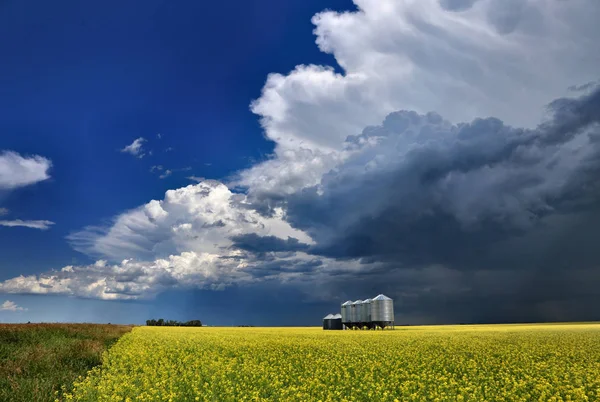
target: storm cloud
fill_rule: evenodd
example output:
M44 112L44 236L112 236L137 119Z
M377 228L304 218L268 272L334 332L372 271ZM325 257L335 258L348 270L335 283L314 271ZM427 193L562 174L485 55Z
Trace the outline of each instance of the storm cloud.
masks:
M294 226L307 232L319 244L316 248L321 254L341 258L371 257L399 259L412 263L427 263L466 264L488 254L487 248L499 242L534 231L549 223L551 216L595 210L598 204L598 187L600 147L596 138L600 131L600 90L576 99L559 99L548 105L554 116L534 129L519 129L508 126L495 118L477 119L470 123L452 125L433 112L425 115L404 111L389 114L382 125L365 129L362 134L347 138L348 148L360 143L355 154L323 177L320 185L305 189L288 198L287 218Z
M451 124L435 113L423 115L403 110L388 115L381 126L367 127L360 135L347 137L347 148L356 150L353 156L324 176L320 185L305 189L289 197L287 205L287 220L308 234L317 242L310 250L316 254L338 259L376 261L382 264L379 269L355 281L351 279L338 286L348 289L352 282L357 294L368 294L367 289L382 287L405 303L404 310L419 310L423 316L442 315L460 321L566 319L572 314L579 319L597 317L589 304L600 300L599 250L595 243L600 221L600 89L578 98L561 98L549 103L550 117L535 129L517 129L493 118L477 119L470 123Z
M275 236L260 236L254 233L249 233L235 236L230 239L234 242L233 247L236 248L257 253L268 252L302 251L308 249L310 245L300 242L297 238L289 237L285 240Z

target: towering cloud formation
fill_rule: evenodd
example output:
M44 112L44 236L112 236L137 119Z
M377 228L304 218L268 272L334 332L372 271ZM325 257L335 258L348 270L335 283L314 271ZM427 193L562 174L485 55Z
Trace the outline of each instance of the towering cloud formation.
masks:
M600 90L590 83L578 88L577 97L567 98L568 88L598 79L599 30L600 4L593 0L501 0L354 0L359 10L345 13L323 12L313 18L319 48L334 55L342 72L324 66L302 65L286 75L270 74L261 95L250 107L260 116L267 138L276 143L274 158L239 173L231 183L199 180L199 184L169 191L164 198L118 216L109 228L88 228L69 237L77 249L104 259L92 266L68 267L42 275L16 278L0 283L0 290L7 292L62 293L103 298L134 298L148 296L172 286L213 288L273 280L310 290L311 296L344 298L345 292L364 293L376 288L402 300L404 321L535 319L589 319L589 307L600 300L599 252L592 239L598 236L600 157Z
M355 0L358 11L341 13L330 11L317 14L313 19L319 49L333 55L344 72L339 74L329 67L309 65L299 66L288 75L270 74L261 97L252 103L252 110L260 116L267 137L275 142L277 158L242 174L241 184L259 199L267 195L288 193L304 186L317 184L321 175L333 167L348 135L360 133L366 126L379 124L388 114L398 110L413 110L419 113L435 111L454 123L494 116L512 125L534 128L544 116L543 105L555 98L565 95L569 86L597 79L598 61L593 55L600 53L600 43L594 39L598 33L596 21L600 16L600 3L589 0L517 0L444 1L432 0Z
M304 229L317 241L320 252L337 257L367 257L376 256L436 263L445 263L466 258L465 250L484 247L504 238L519 235L535 229L551 216L595 209L600 196L597 180L600 175L600 89L578 99L559 99L552 103L553 118L534 129L515 129L494 118L479 119L467 124L452 125L433 112L426 115L403 111L388 115L382 125L365 129L361 135L348 137L348 147L354 146L357 150L341 164L324 176L320 185L305 189L287 198L288 220L296 227Z

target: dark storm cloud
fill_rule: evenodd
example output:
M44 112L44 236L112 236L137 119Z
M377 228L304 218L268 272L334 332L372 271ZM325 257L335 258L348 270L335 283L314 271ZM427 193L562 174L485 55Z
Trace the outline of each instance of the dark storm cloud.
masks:
M361 135L348 137L347 148L357 151L352 157L325 176L320 187L309 188L288 198L287 218L293 225L308 232L318 244L309 250L313 253L342 260L360 258L367 263L379 263L378 268L365 270L362 275L332 275L328 281L329 292L344 295L350 291L369 297L367 290L384 289L404 304L402 311L417 322L417 316L439 321L497 321L582 318L595 314L593 307L600 299L600 249L594 240L600 237L600 111L600 89L579 98L555 100L548 107L552 117L534 129L520 129L508 126L495 118L478 119L470 123L452 125L433 113L425 115L403 111L390 114L380 126L366 128Z
M250 266L246 269L247 273L251 274L253 278L259 278L263 279L268 278L275 278L279 277L283 274L314 274L323 264L322 260L314 257L309 259L310 260L295 258L284 259L274 258L268 258L273 254L260 254L255 256L259 260L257 264Z
M585 84L579 85L574 85L569 87L568 89L569 91L578 92L585 91L591 89L593 89L599 85L599 83L594 81L592 81Z
M529 232L541 224L546 217L586 205L591 209L597 205L600 146L592 140L599 133L600 109L600 90L582 98L556 100L548 107L554 114L553 118L532 131L505 126L498 118L479 119L467 124L451 125L434 114L422 115L412 112L399 112L388 115L382 126L367 128L360 136L378 140L377 146L366 146L344 164L325 176L321 187L306 189L288 199L288 218L294 225L307 231L317 240L316 250L325 255L340 257L396 256L422 263L455 263L465 259L473 260L491 244ZM349 143L356 143L356 137L349 137Z
M292 237L289 237L285 240L275 236L261 236L254 233L249 233L230 237L234 244L232 247L256 253L271 252L302 251L307 250L309 246Z

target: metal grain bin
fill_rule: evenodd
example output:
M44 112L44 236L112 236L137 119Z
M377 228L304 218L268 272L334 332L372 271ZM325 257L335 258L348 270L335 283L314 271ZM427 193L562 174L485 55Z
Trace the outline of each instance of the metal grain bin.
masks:
M342 318L341 314L336 314L335 316L334 314L330 320L330 329L333 330L341 330L343 329Z
M362 308L362 317L361 321L365 323L367 323L371 322L371 305L372 299L367 299L363 301Z
M323 329L326 330L330 330L331 328L331 321L333 317L333 315L331 314L329 314L323 318Z
M361 300L356 300L353 304L355 307L355 317L354 321L357 325L358 324L362 323L363 313L362 314L363 308L363 301Z
M394 313L393 300L390 298L382 294L381 294L371 300L371 320L374 324L384 328L387 326L394 326Z
M341 311L342 321L345 325L346 324L350 322L350 316L352 301L347 301L341 305Z
M349 322L352 324L358 323L357 318L358 320L356 307L356 302L352 302L350 306L350 314L349 318L350 318Z

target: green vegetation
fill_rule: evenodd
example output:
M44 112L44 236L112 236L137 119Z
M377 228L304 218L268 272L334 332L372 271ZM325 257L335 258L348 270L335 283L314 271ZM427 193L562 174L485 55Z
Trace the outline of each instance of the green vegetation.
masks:
M102 353L122 335L131 330L132 326L84 324L0 324L0 401L26 401L31 402L55 400L57 394L63 385L70 391L73 382L79 376L85 376L88 370L101 363Z
M174 320L165 320L161 318L157 320L151 319L146 321L146 326L172 326L195 327L201 327L203 323L199 320L194 320L183 322L178 321Z

